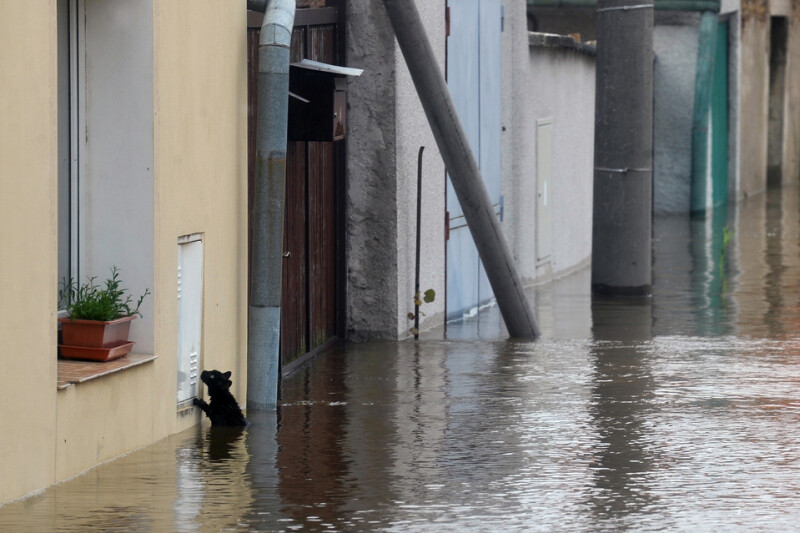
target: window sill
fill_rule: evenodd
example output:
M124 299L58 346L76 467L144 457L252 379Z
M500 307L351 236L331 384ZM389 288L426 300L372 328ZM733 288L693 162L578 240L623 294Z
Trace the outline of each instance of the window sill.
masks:
M129 354L120 358L106 362L98 362L58 359L58 382L57 386L58 390L62 390L72 386L150 362L156 359L157 355L137 354Z

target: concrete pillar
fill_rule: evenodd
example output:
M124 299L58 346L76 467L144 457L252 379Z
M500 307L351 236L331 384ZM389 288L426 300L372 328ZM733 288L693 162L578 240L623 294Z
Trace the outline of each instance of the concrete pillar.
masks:
M651 276L653 82L653 0L599 0L597 12L597 41L595 151L592 275L592 288L595 293L641 295L650 294Z

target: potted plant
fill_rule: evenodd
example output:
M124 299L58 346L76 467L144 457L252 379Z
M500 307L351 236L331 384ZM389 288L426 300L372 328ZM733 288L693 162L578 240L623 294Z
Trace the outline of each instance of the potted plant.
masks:
M58 320L62 325L60 351L62 357L72 359L87 359L97 361L106 361L120 357L130 352L134 343L127 340L131 322L137 315L141 316L139 309L144 299L150 292L146 288L134 307L132 298L122 286L122 282L119 278L119 269L114 265L111 269L111 277L105 280L104 285L97 284L96 277L89 277L86 283L80 284L71 278L63 280L59 291L59 306L66 309L67 316Z

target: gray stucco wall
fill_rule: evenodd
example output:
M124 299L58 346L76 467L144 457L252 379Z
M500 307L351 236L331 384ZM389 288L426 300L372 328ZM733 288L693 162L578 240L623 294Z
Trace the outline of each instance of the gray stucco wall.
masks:
M395 98L394 37L382 3L365 0L354 0L347 3L347 65L364 68L364 74L348 83L348 137L346 211L347 295L346 314L348 337L356 339L389 336L393 330L397 311L394 296L397 290L396 211L396 163Z
M361 77L350 81L348 88L348 129L346 235L347 270L347 327L350 340L406 337L411 324L405 315L413 309L417 156L419 146L425 146L423 186L423 212L422 291L432 287L440 297L432 304L426 304L422 328L429 328L443 322L444 280L444 168L382 3L371 0L352 0L347 2L347 64L365 69ZM441 66L444 61L444 0L416 2Z
M654 107L653 208L655 213L688 213L690 209L692 142L692 130L699 31L699 14L667 14L657 13L653 36L653 45L655 54L654 73Z

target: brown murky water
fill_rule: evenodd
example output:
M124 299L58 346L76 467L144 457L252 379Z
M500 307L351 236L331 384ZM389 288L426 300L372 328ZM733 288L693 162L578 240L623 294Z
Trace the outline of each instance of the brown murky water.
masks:
M0 508L0 531L409 531L792 530L800 523L800 210L797 189L751 199L727 220L659 219L655 226L654 294L649 300L591 300L588 270L536 290L537 312L544 335L538 342L507 341L496 308L483 311L475 321L450 325L446 339L432 333L420 342L358 344L320 359L285 381L280 413L249 413L253 425L245 431L218 432L202 426L103 466L27 500Z

